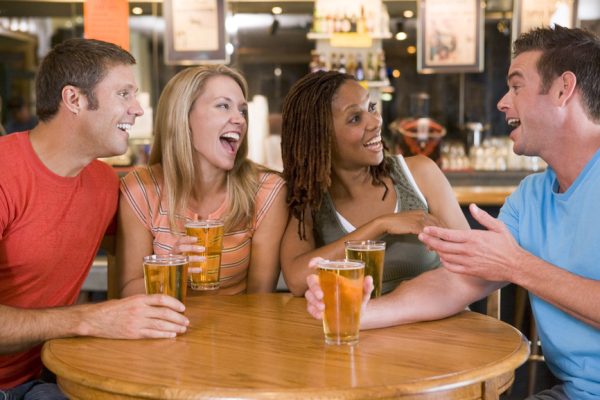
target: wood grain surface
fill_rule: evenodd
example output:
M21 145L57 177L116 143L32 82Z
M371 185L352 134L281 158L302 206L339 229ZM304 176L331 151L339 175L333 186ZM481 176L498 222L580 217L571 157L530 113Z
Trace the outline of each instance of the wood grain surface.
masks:
M175 339L153 340L113 340L93 338L58 339L47 342L43 350L43 362L57 375L59 385L71 398L78 399L339 399L494 399L511 384L515 369L528 359L529 350L527 340L513 327L488 316L467 312L442 320L360 332L360 343L354 347L329 345L324 343L321 323L311 318L305 310L305 300L285 294L209 296L189 298L186 313L191 322L190 331Z
M463 206L474 203L480 206L503 206L505 199L517 188L513 186L453 186L452 188L459 204Z

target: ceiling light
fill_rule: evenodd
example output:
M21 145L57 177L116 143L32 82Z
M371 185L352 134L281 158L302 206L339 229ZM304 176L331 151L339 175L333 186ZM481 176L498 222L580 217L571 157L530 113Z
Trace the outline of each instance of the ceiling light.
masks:
M396 40L401 41L406 39L407 38L407 34L404 32L398 32L395 36Z
M136 15L140 15L143 14L143 9L141 7L137 7L137 6L132 8L131 12Z
M274 7L273 7L271 11L273 15L278 15L282 14L282 10L283 11L281 7L276 6Z
M408 46L407 51L408 54L415 54L416 52L416 47L414 46Z
M406 18L412 18L414 16L414 12L410 10L406 10L403 12L403 16Z

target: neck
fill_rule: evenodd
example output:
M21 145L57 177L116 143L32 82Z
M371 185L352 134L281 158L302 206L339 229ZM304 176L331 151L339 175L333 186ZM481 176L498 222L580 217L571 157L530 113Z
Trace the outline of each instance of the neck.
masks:
M334 166L332 169L331 180L331 186L328 190L333 198L342 198L347 197L351 199L359 197L359 194L364 192L367 189L372 190L372 177L369 172L369 168L365 167L357 169L348 169L338 168Z
M559 188L560 192L566 192L574 182L588 163L600 148L600 125L596 125L589 129L582 131L570 130L570 135L557 146L552 146L556 149L553 153L541 155L542 157L555 172L559 183Z
M50 121L52 122L40 122L30 133L30 140L34 151L41 161L49 170L58 175L65 177L73 177L78 175L87 165L93 161L95 157L84 154L77 148L76 135L73 130L69 131L69 129L64 127L69 125Z

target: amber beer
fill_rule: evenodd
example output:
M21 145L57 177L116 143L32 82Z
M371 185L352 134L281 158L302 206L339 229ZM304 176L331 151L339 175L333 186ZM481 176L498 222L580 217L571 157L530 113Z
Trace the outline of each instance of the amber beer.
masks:
M347 259L360 260L365 263L365 275L369 275L373 277L374 289L371 294L371 298L379 297L382 293L382 281L384 265L384 259L386 244L384 241L367 240L354 240L345 242L345 256Z
M348 260L336 260L332 261L324 260L318 263L320 285L324 295L323 300L325 307L323 317L323 325L326 344L354 344L358 343L360 324L360 315L362 302L364 271L364 263L360 261Z
M145 290L147 294L165 294L173 297L182 302L185 302L187 283L188 260L186 256L178 255L150 255L143 258Z
M186 234L197 238L196 244L205 247L205 251L200 253L188 253L188 255L197 255L205 257L205 261L190 261L190 284L192 289L197 290L214 290L219 288L220 284L220 272L222 248L224 232L224 225L222 220L201 220L189 222L185 226Z

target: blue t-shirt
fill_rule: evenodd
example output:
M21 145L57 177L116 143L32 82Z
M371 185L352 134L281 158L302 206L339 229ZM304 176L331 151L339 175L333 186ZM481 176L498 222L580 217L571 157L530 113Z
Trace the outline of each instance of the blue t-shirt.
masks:
M586 278L600 281L600 151L597 151L568 190L564 193L558 193L558 183L555 172L549 167L544 173L532 175L523 180L519 187L506 201L500 212L499 219L505 223L520 246L534 255L556 266ZM600 399L600 331L530 293L531 303L547 364L555 376L564 382L565 391L572 400Z

